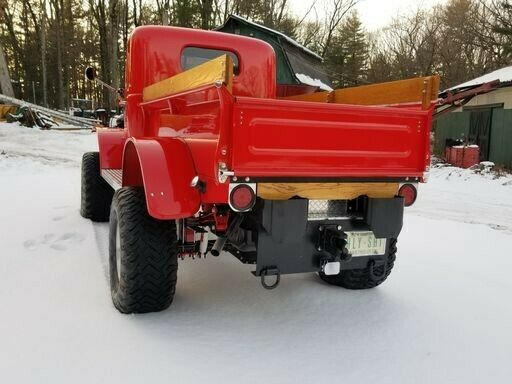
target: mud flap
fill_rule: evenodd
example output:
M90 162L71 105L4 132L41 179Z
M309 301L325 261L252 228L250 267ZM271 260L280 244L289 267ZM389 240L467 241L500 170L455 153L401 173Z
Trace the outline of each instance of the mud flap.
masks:
M269 270L281 274L305 272L318 269L318 264L312 256L314 252L314 243L307 237L308 214L308 200L302 199L280 201L265 200L261 220L261 228L258 235L258 243L257 268L254 274L258 276L262 276L262 271L270 275Z
M368 204L365 217L366 222L377 238L397 238L402 229L403 223L404 202L402 197L398 197L394 198L380 198L368 199Z

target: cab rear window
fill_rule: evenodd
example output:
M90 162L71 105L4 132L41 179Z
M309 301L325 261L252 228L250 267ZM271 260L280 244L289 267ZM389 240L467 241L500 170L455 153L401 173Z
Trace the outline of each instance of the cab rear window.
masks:
M239 61L237 56L232 52L223 50L211 49L195 47L187 47L182 51L181 62L181 66L183 70L187 70L208 61L216 58L225 54L229 55L233 61L234 67L234 73L236 76L239 72Z

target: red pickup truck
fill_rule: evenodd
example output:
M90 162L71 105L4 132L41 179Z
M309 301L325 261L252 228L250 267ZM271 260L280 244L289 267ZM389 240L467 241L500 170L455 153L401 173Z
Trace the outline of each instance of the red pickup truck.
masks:
M144 26L135 29L129 38L124 89L124 129L98 129L99 151L83 154L81 215L94 221L110 221L110 282L114 306L123 313L161 311L170 305L174 296L179 258L217 256L224 251L255 268L253 274L260 277L264 288L276 288L283 274L317 272L326 283L351 289L375 288L388 277L395 261L397 239L401 230L404 207L415 202L418 183L424 181L430 165L429 135L439 82L435 76L390 83L280 97L278 91L275 54L271 45L257 39L218 32L170 27Z

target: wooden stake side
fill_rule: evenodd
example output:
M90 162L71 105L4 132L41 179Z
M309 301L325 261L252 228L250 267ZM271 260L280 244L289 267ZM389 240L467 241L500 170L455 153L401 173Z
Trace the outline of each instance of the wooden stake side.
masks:
M421 103L424 109L428 109L434 93L436 100L439 86L436 87L438 76L425 77L396 81L335 90L334 102L342 104L373 105L383 105L413 103Z
M332 102L334 96L333 92L328 91L324 91L322 92L318 92L307 94L296 95L292 96L283 97L280 99L287 100L299 101L322 102L327 103Z
M233 61L229 55L223 55L185 71L163 80L150 85L143 89L143 102L155 100L181 92L218 82L224 83L230 92L232 92L233 78Z
M292 96L283 98L285 100L320 102L324 102L341 104L364 105L387 105L413 103L421 103L423 109L428 109L432 101L437 100L438 96L440 80L439 76L434 76L422 77L404 80L368 85L339 89L329 92L318 92L310 94Z

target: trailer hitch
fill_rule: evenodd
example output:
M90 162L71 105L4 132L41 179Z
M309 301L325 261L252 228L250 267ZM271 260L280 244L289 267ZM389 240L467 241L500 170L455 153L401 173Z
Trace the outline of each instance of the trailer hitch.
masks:
M335 261L350 261L351 257L352 257L347 248L347 234L343 232L341 226L319 226L318 229L319 233L317 243L317 251L324 251L332 255Z
M278 268L273 266L271 267L266 267L262 269L260 273L261 283L264 288L270 290L274 289L279 285L280 281L280 272ZM275 281L273 284L268 284L266 280L267 275L268 276L276 276Z

